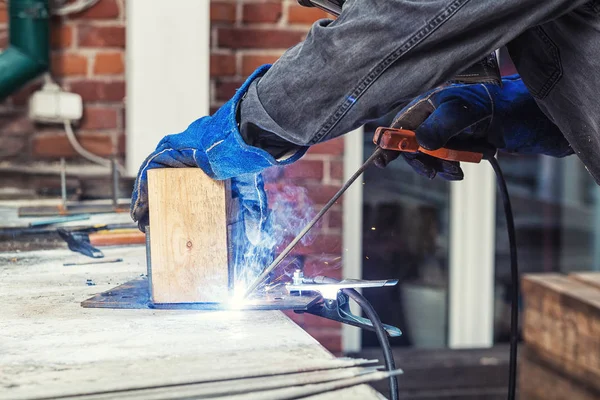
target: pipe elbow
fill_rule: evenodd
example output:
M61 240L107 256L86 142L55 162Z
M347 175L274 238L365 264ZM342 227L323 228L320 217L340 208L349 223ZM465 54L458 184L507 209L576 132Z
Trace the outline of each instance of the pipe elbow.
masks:
M48 70L50 64L49 23L50 13L48 0L10 0L8 5L10 18L9 27L9 47L0 54L0 99L3 99L28 82Z

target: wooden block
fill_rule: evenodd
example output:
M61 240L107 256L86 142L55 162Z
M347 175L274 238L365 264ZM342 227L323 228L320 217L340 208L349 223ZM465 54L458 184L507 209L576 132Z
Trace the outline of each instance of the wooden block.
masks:
M148 170L151 271L149 272L152 302L157 303L178 303L221 302L227 298L231 284L228 257L228 205L231 196L228 185L222 181L214 181L198 168L166 168Z
M580 276L574 277L556 274L535 274L525 276L522 281L522 289L525 306L523 316L523 335L528 347L547 363L568 376L581 381L600 391L600 287L585 283Z
M569 274L569 278L573 279L594 287L600 289L600 273L594 272L584 272L582 273L573 273Z
M519 399L524 400L596 400L600 398L600 393L579 381L577 381L548 364L537 356L528 346L523 346L520 351L519 378Z

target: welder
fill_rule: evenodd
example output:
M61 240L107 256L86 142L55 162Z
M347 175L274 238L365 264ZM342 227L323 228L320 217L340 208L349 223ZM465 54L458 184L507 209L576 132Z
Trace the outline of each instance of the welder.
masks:
M432 150L452 141L487 143L501 151L525 154L543 154L560 157L576 153L596 181L600 181L600 0L488 0L328 0L334 4L343 4L338 19L316 21L305 40L287 51L271 66L259 67L238 90L234 96L213 115L195 120L184 132L164 137L141 167L133 193L132 216L142 228L148 223L146 171L153 167L198 167L217 180L232 178L232 187L242 200L248 238L254 243L259 243L261 230L267 218L267 203L260 172L269 166L290 164L302 157L311 145L335 138L404 106L392 126L415 130L421 147ZM506 46L519 74L503 78L501 83L447 83L455 76L502 46ZM403 156L417 172L430 178L437 176L450 180L460 180L464 176L458 163L437 160L423 154L408 154ZM388 163L395 154L381 163Z

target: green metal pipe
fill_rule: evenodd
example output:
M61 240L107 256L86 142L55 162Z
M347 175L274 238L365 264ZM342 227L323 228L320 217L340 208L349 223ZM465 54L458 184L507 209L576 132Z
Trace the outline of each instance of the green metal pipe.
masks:
M47 71L50 63L49 24L50 13L48 0L10 0L8 4L9 18L9 47L0 54L0 100L2 100L29 81Z

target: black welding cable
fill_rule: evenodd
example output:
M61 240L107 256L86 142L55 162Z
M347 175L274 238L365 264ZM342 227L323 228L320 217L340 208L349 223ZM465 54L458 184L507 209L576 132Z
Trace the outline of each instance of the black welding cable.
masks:
M354 289L343 289L342 292L354 300L361 308L374 327L378 340L383 351L385 365L388 371L392 371L396 369L391 346L387 334L379 317L373 307L364 296ZM392 400L398 400L398 384L396 376L389 376L389 382L390 394Z
M504 177L499 164L495 157L489 157L487 158L495 172L499 191L502 198L506 220L510 251L511 273L511 283L512 287L511 296L511 316L510 339L509 374L508 400L514 400L516 395L517 356L518 336L518 311L519 289L519 275L517 258L516 235L513 214L507 187Z

